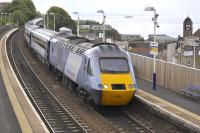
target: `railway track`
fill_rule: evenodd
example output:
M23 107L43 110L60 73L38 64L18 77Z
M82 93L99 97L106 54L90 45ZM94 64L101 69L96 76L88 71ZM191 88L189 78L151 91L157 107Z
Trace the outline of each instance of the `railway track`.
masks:
M35 73L34 73L24 57L23 54L20 49L20 37L22 31L13 34L10 38L7 45L7 50L9 59L14 70L19 80L32 103L35 107L40 116L43 120L50 132L64 132L73 133L77 132L78 133L82 132L85 133L90 131L89 127L83 123L79 123L75 118L76 118L76 114L71 110L69 111L65 109L65 108L48 89L39 79Z
M125 118L126 117L129 123L131 123L134 128L135 128L135 132L142 133L155 133L148 127L147 127L143 124L138 121L132 116L124 112L122 112L122 116L123 114Z
M116 128L121 132L126 132L143 133L153 133L153 131L141 123L136 120L130 115L129 115L123 111L118 107L114 108L113 107L111 108L108 107L101 109L100 113L114 125L115 125Z

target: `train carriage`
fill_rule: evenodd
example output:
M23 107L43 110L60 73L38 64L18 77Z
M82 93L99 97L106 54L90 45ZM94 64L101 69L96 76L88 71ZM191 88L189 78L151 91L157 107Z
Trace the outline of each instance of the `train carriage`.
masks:
M121 49L115 44L101 43L97 44L92 42L87 39L78 37L68 34L63 34L55 32L42 28L33 29L30 33L31 35L31 48L39 54L41 58L47 62L57 73L57 76L63 81L69 79L77 85L76 91L83 97L87 99L91 99L95 104L100 105L105 105L114 106L125 105L129 103L134 95L136 91L136 84L135 75L132 66L131 60L129 54L125 51Z
M48 57L48 47L50 46L48 46L52 37L55 36L56 36L57 33L53 31L41 28L38 28L34 30L31 33L31 42L30 44L32 49L37 52L38 55L42 60L47 61Z
M43 19L42 18L38 18L38 19L33 20L26 23L25 26L25 32L24 33L25 39L27 42L29 47L31 47L30 44L30 40L31 34L30 33L35 29L40 28L41 24L41 22Z

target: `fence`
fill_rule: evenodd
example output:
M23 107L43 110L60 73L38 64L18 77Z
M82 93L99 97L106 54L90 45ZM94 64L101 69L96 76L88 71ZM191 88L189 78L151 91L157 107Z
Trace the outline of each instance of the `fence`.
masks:
M156 60L156 67L157 79L157 83L162 86L166 87L175 91L179 91L183 90L188 87L186 86L193 85L200 86L200 70L198 69L191 68L186 66L179 65L164 61L160 60ZM131 53L130 54L134 67L135 65L136 72L136 76L140 77L140 78L152 81L153 65L153 59L148 57L143 56Z
M3 25L5 26L0 26L0 34L4 33L12 27L9 25Z

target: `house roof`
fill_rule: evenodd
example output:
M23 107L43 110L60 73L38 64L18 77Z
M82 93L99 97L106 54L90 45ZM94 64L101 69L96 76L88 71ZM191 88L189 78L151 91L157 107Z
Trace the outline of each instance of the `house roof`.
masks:
M200 29L199 29L192 35L196 37L200 37Z
M187 17L184 21L184 23L192 23L192 19L191 21L190 17Z

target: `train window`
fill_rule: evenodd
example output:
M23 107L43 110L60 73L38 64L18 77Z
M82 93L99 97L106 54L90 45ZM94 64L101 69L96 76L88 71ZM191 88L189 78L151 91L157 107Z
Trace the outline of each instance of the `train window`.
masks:
M89 58L88 62L87 71L88 75L93 76L94 75L92 69L91 62Z
M47 43L44 41L34 36L32 36L32 41L36 43L43 48L47 49L45 48L47 48Z
M99 61L101 72L106 73L128 73L129 71L128 62L126 58L121 58L107 57L103 57L102 59L101 57Z

